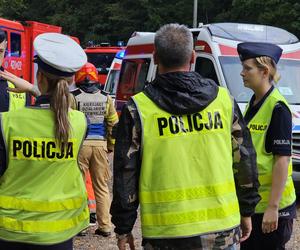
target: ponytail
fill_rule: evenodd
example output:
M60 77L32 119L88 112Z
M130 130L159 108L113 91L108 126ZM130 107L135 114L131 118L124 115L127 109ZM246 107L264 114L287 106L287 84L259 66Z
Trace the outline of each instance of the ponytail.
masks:
M71 102L70 98L69 87L68 89L69 84L72 80L72 78L62 77L56 76L42 70L38 70L46 77L48 84L48 93L50 97L50 107L54 113L55 127L55 136L56 140L59 144L63 146L67 144L70 134L71 127L68 116L69 107Z
M54 117L56 126L55 131L55 136L59 144L64 143L64 145L66 145L69 139L70 127L71 126L68 117L68 112L70 103L69 94L68 84L67 80L63 79L59 79L52 93L50 101L50 105L54 113Z

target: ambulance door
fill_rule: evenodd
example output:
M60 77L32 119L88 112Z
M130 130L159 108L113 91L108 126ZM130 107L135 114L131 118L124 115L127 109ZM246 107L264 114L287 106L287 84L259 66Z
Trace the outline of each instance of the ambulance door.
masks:
M123 59L122 65L116 97L116 107L119 114L123 106L128 100L132 96L140 92L144 89L147 79L149 72L149 68L151 60L150 58L136 58L132 59Z
M204 54L197 55L195 63L191 68L192 70L197 72L202 76L205 78L207 78L211 79L216 83L219 85L220 85L221 81L221 79L218 72L215 60L212 56Z

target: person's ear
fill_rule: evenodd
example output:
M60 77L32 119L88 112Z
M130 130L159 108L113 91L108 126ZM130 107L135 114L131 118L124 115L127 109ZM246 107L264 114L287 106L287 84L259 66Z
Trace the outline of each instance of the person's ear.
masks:
M37 81L38 87L42 94L47 93L48 89L48 83L47 79L42 72L38 70L37 73Z
M190 63L190 64L194 64L196 59L196 54L194 49L192 52Z
M271 70L267 67L264 67L263 72L263 76L265 79L269 79L270 71Z
M154 48L153 54L154 64L157 65L159 64L159 61L156 50Z

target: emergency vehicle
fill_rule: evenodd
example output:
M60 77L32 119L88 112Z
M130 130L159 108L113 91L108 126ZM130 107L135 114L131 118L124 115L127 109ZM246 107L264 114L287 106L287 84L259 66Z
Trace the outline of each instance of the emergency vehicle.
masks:
M115 100L116 93L119 79L122 62L125 52L125 50L120 50L116 55L111 64L107 78L105 83L104 90L106 92L112 97L113 101Z
M7 48L6 55L4 61L2 65L5 69L18 76L23 78L31 83L35 83L35 74L37 69L37 65L33 61L35 54L33 47L33 41L35 37L42 33L48 32L52 32L61 33L62 29L61 27L38 22L32 21L18 22L0 18L0 28L6 32L7 38Z
M252 91L244 86L240 73L242 68L237 51L237 44L244 41L263 42L273 43L279 45L283 50L283 54L278 64L278 70L281 75L281 79L278 84L278 89L282 93L289 103L293 114L293 165L294 169L293 176L297 190L300 191L300 43L297 37L285 30L275 27L270 26L238 23L216 23L204 25L198 29L193 29L195 37L195 44L196 57L195 64L191 64L191 70L198 72L204 77L213 79L216 83L229 89L231 93L239 104L242 111L245 109L246 104L250 99L252 95ZM141 32L135 32L129 40L127 46L123 60L118 88L116 98L116 107L119 112L129 97L143 90L145 82L153 80L157 73L157 68L154 64L152 53L154 46L154 37L155 33Z
M98 76L99 82L103 87L104 85L112 62L115 57L116 53L125 48L121 47L113 46L109 46L109 44L103 44L105 45L100 45L88 47L85 50L86 53L88 58L88 62L89 62L95 65L98 71Z

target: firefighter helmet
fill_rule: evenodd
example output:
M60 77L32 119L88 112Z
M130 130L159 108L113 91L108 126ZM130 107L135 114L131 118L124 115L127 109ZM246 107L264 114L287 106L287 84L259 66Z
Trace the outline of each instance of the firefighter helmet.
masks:
M87 62L80 70L76 72L75 78L75 82L76 84L81 83L86 81L87 82L98 82L98 73L96 67L91 63Z

